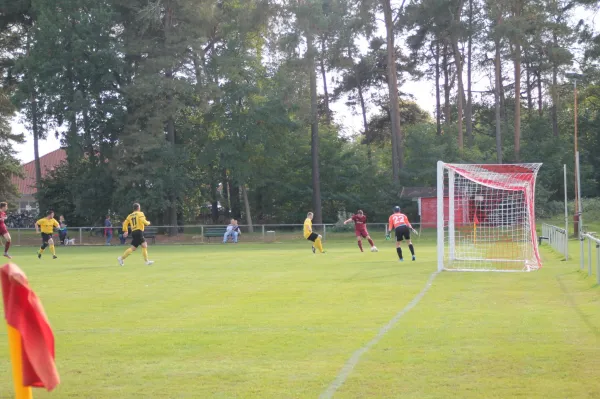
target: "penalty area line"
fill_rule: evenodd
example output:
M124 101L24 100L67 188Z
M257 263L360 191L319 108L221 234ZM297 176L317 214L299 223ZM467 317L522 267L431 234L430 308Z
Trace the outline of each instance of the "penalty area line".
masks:
M404 315L417 305L432 285L432 283L440 271L435 271L429 278L424 288L417 295L384 326L379 331L377 335L365 345L354 352L350 359L346 362L343 368L326 390L319 396L319 399L330 399L345 382L357 364L364 353L380 342L383 337L391 330Z

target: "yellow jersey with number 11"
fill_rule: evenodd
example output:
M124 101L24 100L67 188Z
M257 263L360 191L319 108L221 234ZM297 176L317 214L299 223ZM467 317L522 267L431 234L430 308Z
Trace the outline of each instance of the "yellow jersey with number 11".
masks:
M128 226L131 226L132 231L140 230L144 232L145 226L150 225L150 222L146 220L144 213L140 211L137 211L130 214L126 219L123 224L123 232L128 232Z

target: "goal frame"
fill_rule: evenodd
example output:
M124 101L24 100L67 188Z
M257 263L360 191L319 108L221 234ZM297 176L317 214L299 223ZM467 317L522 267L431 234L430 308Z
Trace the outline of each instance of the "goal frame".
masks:
M461 167L492 167L497 169L499 165L481 164L454 164L438 161L437 166L437 251L438 271L505 272L526 272L540 269L542 265L541 258L539 254L538 240L535 225L535 185L538 171L542 163L528 164L505 164L501 166L512 167L522 167L526 165L530 166L532 176L528 183L515 181L513 184L481 178L485 183L474 178L464 171L460 172ZM482 267L466 268L456 268L446 267L446 262L451 263L459 259L455 258L456 246L455 179L457 175L469 181L491 189L513 192L523 192L529 228L527 243L530 247L532 262L528 262L524 253L523 259L497 259L481 258L482 264L486 262L508 263L512 262L523 263L523 267L514 269L498 269ZM444 200L447 195L448 199L447 232L446 224ZM448 189L445 193L446 172L448 177ZM499 177L503 173L498 173ZM493 174L496 172L487 172Z

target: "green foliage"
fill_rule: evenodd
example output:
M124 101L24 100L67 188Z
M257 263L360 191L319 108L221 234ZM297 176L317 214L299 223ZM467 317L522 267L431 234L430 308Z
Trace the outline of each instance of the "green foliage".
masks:
M313 206L312 157L309 125L313 122L308 61L315 56L316 71L329 77L331 100L343 101L367 120L352 129L362 134L351 138L337 123L323 109L318 116L320 184L324 221L335 221L340 213L364 209L372 220L384 221L392 205L399 203L398 188L393 182L390 110L387 88L388 57L385 40L377 36L377 19L382 17L381 2L346 3L338 0L272 3L259 0L227 1L157 0L104 0L0 1L0 73L0 188L0 196L15 194L8 180L18 169L11 147L21 137L10 135L8 121L16 105L36 139L58 131L70 162L45 178L39 192L39 202L65 214L71 223L97 224L108 210L125 215L138 200L155 224L206 221L209 213L215 223L229 216L246 216L240 189L245 186L253 219L259 222L299 222ZM426 0L409 3L406 8L394 11L397 34L406 36L411 58L399 47L394 51L399 78L438 78L440 91L448 94L447 112L439 131L431 116L399 89L400 121L403 129L404 167L400 172L400 186L434 186L436 161L483 163L496 161L496 115L491 91L474 97L472 135L462 151L458 146L455 60L448 46L450 36L462 47L469 39L475 43L473 65L478 74L491 69L490 56L498 38L502 57L501 148L505 162L513 162L515 100L522 101L521 132L521 161L544 163L539 175L540 214L551 214L554 201L562 199L562 166L567 164L572 177L573 89L562 84L562 74L576 55L568 50L576 32L585 52L581 64L587 76L580 93L579 124L583 195L589 197L600 196L600 71L597 33L590 26L574 25L568 19L574 4L557 1L472 2L475 15L471 21L465 11L467 3L450 0ZM514 58L515 44L521 46L524 73L522 91L516 95L508 63ZM401 205L414 217L414 203L408 200ZM538 87L543 97L534 107L531 103ZM314 42L313 54L306 53L308 39ZM569 179L569 197L573 197L573 181Z

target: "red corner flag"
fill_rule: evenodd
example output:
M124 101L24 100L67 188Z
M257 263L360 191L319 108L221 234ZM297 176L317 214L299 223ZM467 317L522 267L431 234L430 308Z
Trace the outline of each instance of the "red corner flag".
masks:
M479 224L479 221L476 214L474 216L473 222L475 225Z
M5 316L9 329L13 328L19 333L21 340L22 379L22 386L42 387L51 392L59 383L60 379L55 364L54 336L41 303L36 295L29 286L26 276L18 266L9 263L1 268L0 272Z

